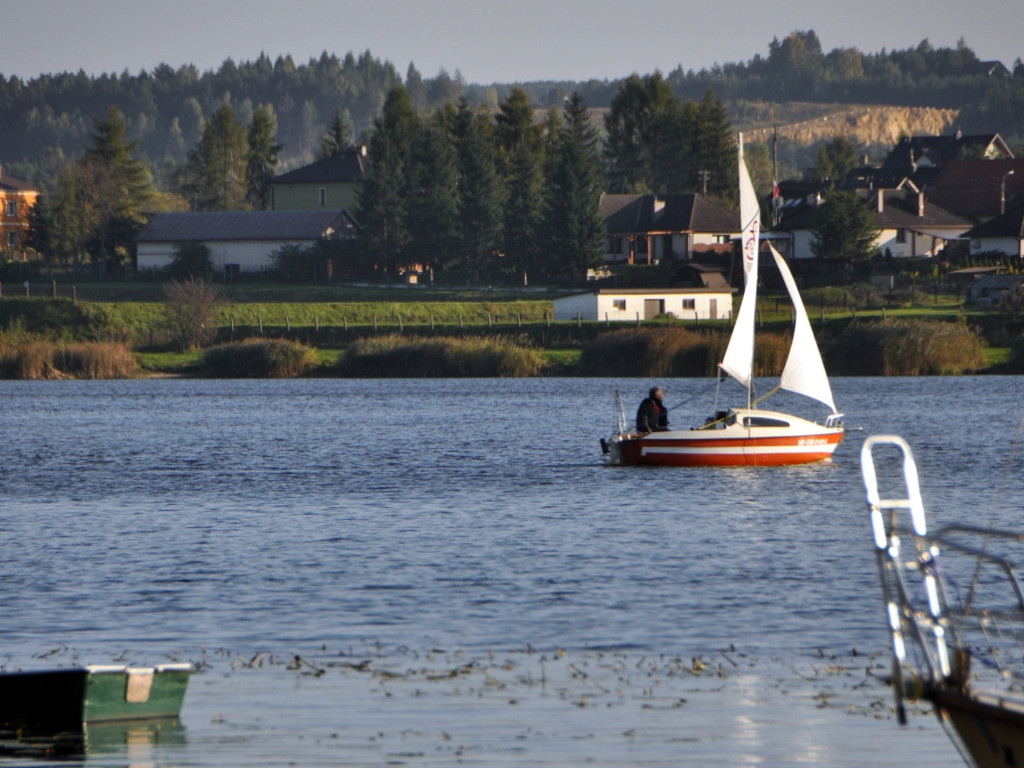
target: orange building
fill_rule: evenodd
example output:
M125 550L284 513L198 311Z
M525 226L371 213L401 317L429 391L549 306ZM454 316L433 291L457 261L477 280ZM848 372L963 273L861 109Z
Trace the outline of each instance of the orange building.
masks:
M0 251L6 250L23 251L29 222L28 213L35 203L40 191L27 183L4 175L0 167Z

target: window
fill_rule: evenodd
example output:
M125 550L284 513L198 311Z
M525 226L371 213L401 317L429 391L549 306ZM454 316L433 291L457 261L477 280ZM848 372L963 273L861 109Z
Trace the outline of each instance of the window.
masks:
M790 426L788 422L781 420L768 417L753 416L743 418L743 426L748 427L786 427Z
M613 299L613 309L620 311L626 311L626 299Z
M13 248L17 248L19 244L18 239L18 232L9 232L7 238L7 245Z
M685 310L695 310L695 299L682 299L682 308Z
M7 212L7 216L13 218L18 216L18 210L17 201L11 200L7 202L6 208Z
M622 253L622 236L609 236L607 243L607 252L613 254L617 255Z
M326 207L326 188L319 188L319 207Z
M906 229L902 228L898 228L896 232L895 241L898 243L907 243Z

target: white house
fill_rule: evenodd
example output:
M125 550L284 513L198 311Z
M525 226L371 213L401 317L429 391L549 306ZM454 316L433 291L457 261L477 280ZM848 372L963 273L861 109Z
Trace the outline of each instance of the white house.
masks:
M732 317L732 294L728 288L691 288L635 289L611 288L566 296L554 300L554 317L556 321L563 320L611 321L622 322L648 320L662 314L669 314L684 320L726 320Z
M938 254L948 241L959 239L973 225L970 220L951 213L926 201L924 194L911 187L898 189L858 190L858 195L873 209L875 225L879 232L874 244L882 254L888 252L892 257L932 257ZM789 232L792 239L792 257L798 259L815 258L811 247L815 234L820 205L807 204L785 217L777 229Z
M253 211L157 213L137 236L137 267L140 271L162 269L171 265L176 247L181 243L200 242L210 250L212 264L217 271L236 272L254 272L271 266L271 255L284 245L308 246L322 239L335 237L352 229L352 221L340 210L314 210L310 211Z
M1010 256L1024 257L1024 207L1018 207L1008 211L1004 214L979 225L968 231L965 236L970 242L970 250L972 254L991 252L1000 252Z

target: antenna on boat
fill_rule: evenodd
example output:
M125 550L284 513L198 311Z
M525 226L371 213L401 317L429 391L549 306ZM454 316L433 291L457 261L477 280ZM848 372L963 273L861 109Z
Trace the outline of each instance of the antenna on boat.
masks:
M620 391L617 387L615 390L615 400L616 422L614 426L615 433L624 435L627 431L627 425L624 407Z

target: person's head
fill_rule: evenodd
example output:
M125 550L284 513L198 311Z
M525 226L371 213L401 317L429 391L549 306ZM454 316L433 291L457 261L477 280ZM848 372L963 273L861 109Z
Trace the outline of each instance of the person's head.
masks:
M649 397L652 399L660 402L663 398L663 392L662 388L658 387L652 387L649 391Z

